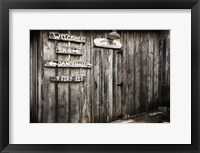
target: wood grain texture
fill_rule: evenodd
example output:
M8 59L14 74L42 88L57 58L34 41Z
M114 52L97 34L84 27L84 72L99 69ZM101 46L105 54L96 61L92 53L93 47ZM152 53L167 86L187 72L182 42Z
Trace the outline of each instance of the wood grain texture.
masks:
M101 58L100 54L102 50L103 49L95 48L93 50L94 55L93 58L94 56L93 60L94 66L93 72L94 84L93 92L94 91L93 93L94 97L93 104L94 112L93 110L94 119L94 123L96 122L98 123L100 119L100 92L99 94L100 90L100 62ZM102 33L99 31L94 31L94 37L102 37Z
M36 108L37 100L37 76L35 72L37 72L36 68L38 67L35 66L37 62L36 59L37 61L37 38L38 32L36 33L30 32L30 36L31 36L30 40L32 43L30 45L30 71L31 69L30 74L30 78L33 78L30 81L30 122L34 122L37 121L35 122L39 121L37 119L37 114L38 116Z
M89 95L90 93L89 99L90 103L89 101L90 114L90 118L89 122L92 123L94 122L94 107L93 107L95 102L94 101L94 89L96 86L94 82L94 71L93 68L90 72L89 70L89 79L88 83L89 83L90 92ZM94 47L93 39L95 38L94 33L94 31L89 31L91 32L88 32L90 36L89 35L90 39L90 45L88 49L90 50L90 61L93 66L94 64L94 49L93 45Z
M37 64L36 63L37 67L37 73L34 74L37 79L37 85L36 83L37 89L36 87L37 93L37 118L38 122L42 122L42 117L43 113L42 111L44 99L43 84L44 73L43 60L43 33L41 30L39 33L39 36L37 44L38 44L37 51L37 60L36 58Z
M154 88L154 49L153 47L154 43L152 38L153 34L150 32L148 32L148 40L149 38L148 47L149 45L148 56L149 60L148 62L149 66L148 73L148 89L149 87L148 92L148 110L149 110L153 109L153 105L154 101L153 96L154 98L153 94Z
M56 75L56 70L54 69L48 69L44 67L44 65L43 64L44 70L43 87L44 100L43 103L43 113L42 122L53 123L56 121L55 115L56 111L55 90L55 84L51 82L50 82L49 78ZM49 60L56 59L55 50L55 41L49 41L48 37L48 33L47 32L43 32L43 61L45 60Z
M102 93L103 95L104 113L103 120L104 122L108 122L109 120L109 112L108 114L109 110L109 65L110 67L109 62L109 53L108 49L104 49L103 52L103 60L102 58L103 62L102 60L103 66L103 78L102 82L104 89ZM106 38L106 35L105 36Z
M141 75L141 52L142 54L141 49L141 34L139 31L136 35L136 39L135 46L136 44L135 51L135 112L136 114L140 113L141 103L140 105L141 95L140 97L141 93L141 78L142 80Z
M62 123L63 122L68 122L69 110L68 111L69 105L69 92L68 87L69 89L69 84L67 83L68 84L63 83L59 83L58 86L58 92L57 90L58 94L58 122ZM69 75L69 69L63 68L59 69L58 70L58 76L65 76ZM63 61L69 61L70 59L70 55L59 55L61 54L57 55L57 59ZM62 41L58 41L57 45L60 47L68 47L68 43Z
M30 54L30 67L31 71L30 75L31 79L30 86L31 91L30 96L30 122L52 123L56 122L61 123L102 123L107 122L141 113L150 111L156 109L160 106L165 106L170 107L170 35L169 31L146 31L118 30L120 36L121 49L98 48L94 44L94 38L107 38L109 30L59 30L55 32L86 37L86 43L76 42L69 42L58 40L52 40L48 38L50 31L41 31L36 36L33 31L31 35ZM92 63L92 69L76 68L48 68L43 65L46 60L52 60L81 62ZM83 82L76 83L70 82L62 82L50 81L50 77L57 76L81 76L85 76ZM56 46L67 48L69 47L82 49L82 55L56 54Z
M130 80L128 81L127 81L127 85L128 93L127 91L128 99L126 103L128 109L127 111L129 116L133 115L134 107L133 109L134 99L134 91L133 93L134 87L134 78L135 80L134 75L134 45L135 45L133 41L133 33L129 31L127 31L127 37L128 41L127 46L128 50L126 51L128 51L127 60L127 80Z
M88 114L88 104L89 100L88 95L88 90L90 90L86 87L88 87L88 74L85 81L86 82L81 83L80 86L81 100L80 105L79 109L80 107L80 118L82 119L80 119L82 123L86 123L89 122L89 118L87 112ZM88 44L88 42L91 40L87 40L87 43L86 41L85 45L82 43L79 44L80 48L83 48L83 54L84 55L80 56L80 61L88 61L87 57L88 57L87 55L89 51L87 48ZM87 72L87 69L86 71L81 68L80 70L80 74L86 76ZM82 31L80 31L80 36L84 36L88 34Z
M116 72L116 94L117 92L116 99L116 118L120 118L120 117L122 114L122 74L121 76L122 70L122 54L124 53L119 54L121 53L117 53L116 57L117 59L116 58L117 63ZM123 52L122 49L121 52Z
M81 114L80 109L82 101L81 102L81 97L80 84L72 83L71 82L70 91L70 98L71 96L70 101L71 99L70 104L70 108L71 106L70 111L71 111L70 114L71 119L70 119L72 123L77 123L81 122ZM72 77L74 75L80 75L80 69L71 69L71 73ZM72 42L71 43L70 47L75 48L79 48L81 44ZM80 61L79 57L75 56L71 56L71 59L69 60L77 62ZM70 31L70 34L73 35L80 35L80 31Z

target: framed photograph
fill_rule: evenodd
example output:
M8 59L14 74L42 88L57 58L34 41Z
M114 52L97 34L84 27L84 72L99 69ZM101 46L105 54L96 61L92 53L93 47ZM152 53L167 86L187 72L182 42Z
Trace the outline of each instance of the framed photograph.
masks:
M0 67L1 97L1 129L0 136L1 152L93 152L104 152L108 151L123 152L199 152L199 125L198 84L199 66L198 62L199 56L198 52L199 46L199 14L200 4L198 0L192 1L187 0L177 1L138 1L134 0L128 1L80 1L74 2L66 0L62 1L44 0L25 1L21 0L14 1L8 0L0 3L1 16L0 20L1 30L1 63Z

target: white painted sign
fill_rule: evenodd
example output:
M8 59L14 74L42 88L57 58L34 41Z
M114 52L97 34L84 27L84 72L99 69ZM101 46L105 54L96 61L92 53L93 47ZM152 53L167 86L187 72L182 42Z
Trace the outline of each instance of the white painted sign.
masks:
M95 46L103 48L118 49L119 49L123 46L122 45L118 40L112 40L104 38L98 38L94 39L94 42Z
M81 82L83 82L85 80L85 76L52 76L54 77L50 77L50 81L57 82L67 82L65 83L70 82L78 82L76 83Z
M82 55L83 54L83 50L75 48L70 48L64 47L66 48L62 47L56 46L56 52L57 54L61 54L76 55Z
M84 62L80 62L68 61L64 61L50 60L46 60L44 64L45 67L59 67L63 68L61 67L66 68L91 68L92 66L92 64Z
M85 43L86 41L86 37L84 37L73 35L65 34L61 34L57 32L50 32L49 35L49 39L57 40L68 41L76 42Z

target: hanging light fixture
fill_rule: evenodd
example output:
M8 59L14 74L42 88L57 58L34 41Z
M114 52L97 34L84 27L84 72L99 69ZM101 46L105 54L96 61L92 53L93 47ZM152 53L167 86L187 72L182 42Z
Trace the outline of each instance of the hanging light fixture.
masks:
M112 40L117 39L121 38L120 37L120 36L117 32L116 30L112 30L114 31L110 32L107 38Z

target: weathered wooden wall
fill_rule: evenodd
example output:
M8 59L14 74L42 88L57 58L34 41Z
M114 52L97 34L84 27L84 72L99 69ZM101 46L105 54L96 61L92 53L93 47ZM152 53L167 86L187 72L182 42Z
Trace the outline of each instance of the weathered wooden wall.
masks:
M98 48L94 46L93 40L100 37L105 38L110 31L103 31L99 30L89 31L69 31L58 31L61 33L67 33L86 37L86 43L82 43L66 42L48 39L49 31L31 31L31 43L30 48L31 54L31 101L30 105L31 111L31 122L44 122L42 123L63 122L79 123L86 122L109 122L116 119L125 117L155 109L159 106L170 106L170 40L169 31L118 31L121 37L122 48L121 52L118 50ZM44 67L44 60L67 60L88 62L93 65L92 69L75 68L48 68ZM86 75L86 82L74 83L62 83L50 82L50 77L58 75ZM84 52L82 56L65 55L55 54L55 46L84 48Z

